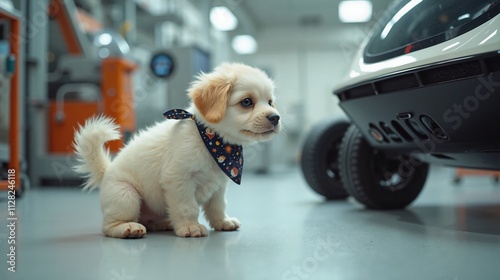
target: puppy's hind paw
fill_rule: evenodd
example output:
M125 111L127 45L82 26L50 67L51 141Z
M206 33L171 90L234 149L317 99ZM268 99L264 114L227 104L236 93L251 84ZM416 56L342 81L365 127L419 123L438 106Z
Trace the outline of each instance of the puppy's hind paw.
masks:
M180 237L204 237L207 235L207 231L206 227L202 225L197 223L193 223L193 224L184 225L175 230L176 235Z
M218 220L214 222L211 223L212 227L217 231L234 231L241 227L241 223L235 218L223 218L225 219Z

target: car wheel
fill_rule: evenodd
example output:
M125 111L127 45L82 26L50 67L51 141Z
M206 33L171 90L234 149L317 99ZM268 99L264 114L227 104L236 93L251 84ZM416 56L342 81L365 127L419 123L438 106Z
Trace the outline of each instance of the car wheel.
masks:
M353 124L347 130L342 141L339 154L339 165L340 177L347 192L359 202L372 209L400 209L405 207L415 200L421 191L426 181L428 170L428 164L414 160L403 154L382 151L372 148L357 128Z
M302 172L309 186L317 193L328 199L336 200L348 198L348 194L344 188L339 175L338 164L338 154L340 143L346 130L350 124L347 119L339 117L322 122L313 127L303 147L301 161Z

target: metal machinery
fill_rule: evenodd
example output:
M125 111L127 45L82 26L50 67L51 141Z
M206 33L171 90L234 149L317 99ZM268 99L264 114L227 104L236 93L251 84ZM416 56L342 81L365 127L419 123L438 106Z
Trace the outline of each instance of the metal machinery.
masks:
M80 183L81 179L72 170L74 159L72 146L75 128L93 115L104 114L113 117L122 130L122 139L109 143L110 152L117 152L136 129L162 119L162 112L169 107L185 107L188 103L186 90L193 76L202 71L211 70L209 52L199 48L187 46L182 47L177 43L164 44L161 26L166 22L179 26L183 24L180 7L175 7L161 14L153 14L143 5L134 1L105 0L107 10L112 14L124 14L117 21L105 22L114 29L103 28L103 24L75 4L86 1L51 0L29 1L27 18L37 20L29 23L28 57L27 82L29 99L30 115L27 123L29 135L29 169L31 182L36 185L71 185ZM143 60L150 54L166 53L175 65L168 77L155 76L154 70L147 67L148 61ZM113 30L123 30L123 22L129 27L134 31L122 34L136 47L132 51L123 36ZM128 59L139 49L140 57L136 57L138 64ZM174 6L174 1L164 1L161 5ZM99 7L99 11L105 13L104 7ZM140 42L148 46L135 46ZM134 79L136 84L132 85Z
M185 93L194 76L198 75L201 72L208 72L211 70L209 54L199 48L193 47L176 47L168 49L168 52L173 58L176 67L173 69L172 74L169 78L168 87L168 92L172 93L167 96L167 104L173 104L168 106L187 107L189 100Z
M15 191L16 196L20 196L22 192L22 183L21 178L23 177L21 167L21 155L20 110L21 92L20 88L21 60L21 40L23 37L21 19L19 12L14 9L9 9L0 7L0 164L0 190L6 190Z
M29 18L46 16L46 26L41 26L33 33L28 47L31 59L28 74L30 79L29 90L31 108L30 135L30 177L35 184L50 185L70 184L80 181L71 168L73 164L73 148L74 130L88 118L95 115L103 114L114 118L121 129L122 138L109 143L110 152L117 152L136 129L132 81L132 73L138 66L126 57L129 48L127 43L119 34L103 29L101 23L94 19L88 14L76 7L72 1L50 0L30 4L29 11Z

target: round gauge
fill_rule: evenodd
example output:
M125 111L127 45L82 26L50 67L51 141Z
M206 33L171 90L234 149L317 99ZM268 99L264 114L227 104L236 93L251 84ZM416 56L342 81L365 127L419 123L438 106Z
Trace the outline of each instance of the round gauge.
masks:
M163 78L168 78L173 73L175 66L174 60L171 55L168 54L164 52L160 52L162 53L157 53L152 56L150 63L150 68L153 74L158 77Z

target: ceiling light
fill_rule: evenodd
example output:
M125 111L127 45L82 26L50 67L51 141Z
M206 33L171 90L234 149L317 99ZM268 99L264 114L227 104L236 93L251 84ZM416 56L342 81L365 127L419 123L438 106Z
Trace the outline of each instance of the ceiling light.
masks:
M257 50L257 43L254 37L250 35L238 35L233 38L232 42L232 46L235 52L239 54L252 54L256 52Z
M107 33L103 33L98 36L98 41L100 45L104 46L108 45L112 42L113 38L112 38L111 34Z
M238 24L238 20L234 14L226 7L222 6L216 6L218 7L213 7L210 12L210 20L213 26L217 29L223 31L235 30Z
M372 15L372 2L365 0L349 0L345 1L341 1L339 4L339 17L340 21L347 23L360 22L367 22L371 19Z

